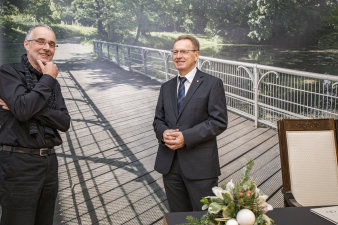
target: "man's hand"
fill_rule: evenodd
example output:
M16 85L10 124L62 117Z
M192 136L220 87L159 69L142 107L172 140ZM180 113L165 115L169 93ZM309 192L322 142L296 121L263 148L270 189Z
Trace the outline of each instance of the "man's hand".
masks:
M164 131L163 134L163 141L166 142L172 140L176 139L175 138L175 136L171 135L174 133L178 131L178 129L174 130L175 129L168 129Z
M2 109L6 110L10 110L9 109L6 103L1 99L0 100L0 107L1 105Z
M50 75L51 76L56 79L56 78L58 75L58 67L52 62L47 62L43 63L41 60L37 60L38 63L41 69L41 72L44 74Z
M163 141L164 141L166 146L171 149L174 150L176 150L183 147L185 144L184 140L184 136L183 136L182 132L177 129L175 130L168 130L164 131L163 136Z

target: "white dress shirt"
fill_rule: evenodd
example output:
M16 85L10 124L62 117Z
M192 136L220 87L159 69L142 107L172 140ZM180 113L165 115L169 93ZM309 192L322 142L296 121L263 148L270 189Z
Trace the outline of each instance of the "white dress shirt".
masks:
M185 95L186 95L195 76L197 71L197 69L195 66L194 69L188 73L184 76L187 79L184 84L185 86ZM177 86L177 92L178 92L180 81L179 77L183 77L183 76L178 75L180 76L177 76L177 81L178 79Z

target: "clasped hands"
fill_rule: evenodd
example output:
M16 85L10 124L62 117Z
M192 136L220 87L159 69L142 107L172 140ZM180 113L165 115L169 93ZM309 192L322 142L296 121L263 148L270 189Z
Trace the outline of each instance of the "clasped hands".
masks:
M168 129L163 132L163 140L166 146L171 149L174 150L176 150L183 147L185 145L184 138L184 137L181 131L178 130L180 129Z

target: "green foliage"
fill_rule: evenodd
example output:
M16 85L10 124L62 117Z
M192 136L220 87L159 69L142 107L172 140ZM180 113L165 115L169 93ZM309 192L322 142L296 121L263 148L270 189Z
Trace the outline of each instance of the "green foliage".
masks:
M5 42L13 42L11 43L18 42L23 42L25 35L28 30L32 25L32 24L28 22L26 23L22 23L23 17L19 17L3 16L0 25L1 32L0 33L0 39Z
M73 24L74 25L58 24L54 24L56 25L51 25L51 26L55 33L57 38L60 39L70 38L72 37L79 36L84 39L94 39L97 35L97 29L93 27L89 27L81 26Z
M114 42L137 44L148 42L151 47L151 41L158 42L157 37L152 37L150 32L177 32L207 35L209 39L215 38L227 43L249 43L256 42L260 43L306 45L316 44L320 37L325 36L319 44L323 47L323 40L334 40L332 33L337 32L338 26L338 0L268 0L169 0L165 1L157 0L15 0L2 0L0 11L1 25L3 30L12 32L16 30L8 17L27 15L34 22L52 24L78 24L88 27L92 26L97 29L98 39Z
M28 0L18 0L14 1L8 0L3 0L2 5L3 10L2 8L1 16L7 15L7 16L11 15L15 15L22 14L29 15L34 17L36 21L40 22L50 22L48 23L54 22L56 18L52 17L53 13L51 1L49 0L36 0L32 1Z
M235 0L237 1L228 0L224 1L220 0L211 0L206 15L208 22L206 26L204 31L208 34L213 35L217 35L232 41L233 43L248 42L248 38L247 35L249 31L248 20L248 16L252 7L248 4L248 0Z
M219 224L215 221L216 222L209 222L214 220L214 217L209 215L204 215L201 219L195 218L191 216L189 216L186 218L187 222L181 225L214 225Z
M338 49L338 32L333 33L329 34L328 34L321 37L318 42L318 47L321 49Z
M1 31L0 36L2 41L11 43L18 42L23 42L23 41L28 30L33 26L39 24L35 19L30 16L25 15L18 15L16 16L5 16L1 21L0 25ZM80 36L82 39L87 40L94 39L97 35L97 29L93 27L88 27L76 25L56 24L49 24L54 31L58 40L72 37L76 36Z
M331 0L326 1L320 0L303 1L301 0L273 0L269 1L263 0L252 0L250 1L252 8L249 17L248 23L250 27L249 37L260 42L269 41L267 42L281 43L285 43L297 45L312 44L316 42L319 36L323 26L326 26L327 15L331 8L338 4L337 1ZM335 17L332 13L331 18Z
M265 215L266 209L269 205L265 201L267 196L260 193L254 181L249 176L255 162L251 161L246 165L245 171L242 176L240 181L234 184L230 181L225 185L220 186L222 187L214 187L213 190L215 196L209 196L202 198L201 202L204 204L202 208L208 210L206 214L200 219L193 218L191 217L187 218L189 224L212 224L223 225L230 219L235 218L238 212L243 209L248 209L253 212L256 218L255 225L263 225L272 224L273 222L270 218Z
M328 26L333 28L335 30L333 31L338 31L338 3L336 3L331 6L329 14L326 16L328 17L324 17L325 22L327 23L324 23Z

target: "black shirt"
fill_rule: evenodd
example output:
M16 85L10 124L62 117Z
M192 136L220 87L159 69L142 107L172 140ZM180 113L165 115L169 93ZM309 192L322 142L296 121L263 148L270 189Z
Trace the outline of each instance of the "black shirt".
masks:
M25 68L23 63L18 63L14 64L8 64L0 66L0 98L6 103L10 110L5 110L0 107L0 145L7 145L34 148L50 148L61 143L47 136L43 136L44 143L39 142L35 137L29 134L30 120L43 121L42 124L60 131L68 131L70 124L70 117L63 98L61 92L60 88L55 88L59 84L56 79L55 79L49 75L39 73L36 69L30 71L37 77L38 81L32 90L28 91L25 78ZM57 90L56 105L55 109L48 107L48 101L53 89Z

